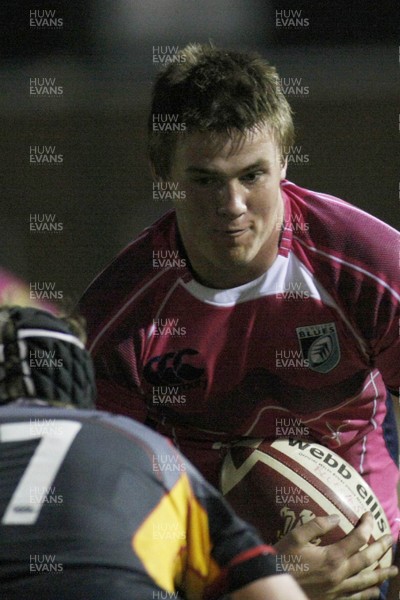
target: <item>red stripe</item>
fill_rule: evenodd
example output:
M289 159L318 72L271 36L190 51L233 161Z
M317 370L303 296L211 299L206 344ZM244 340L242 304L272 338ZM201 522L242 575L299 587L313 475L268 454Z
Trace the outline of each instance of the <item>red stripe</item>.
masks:
M269 554L276 554L276 550L272 546L266 545L261 545L254 548L249 549L243 552L238 555L229 563L228 568L233 567L240 563L251 559L262 554L268 553Z

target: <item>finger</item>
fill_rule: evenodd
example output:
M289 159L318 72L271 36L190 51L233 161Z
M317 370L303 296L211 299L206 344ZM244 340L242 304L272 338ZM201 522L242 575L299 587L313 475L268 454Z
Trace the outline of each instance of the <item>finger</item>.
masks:
M357 574L371 566L377 561L388 551L391 546L393 541L391 535L389 534L382 537L361 551L356 553L348 559L347 572L347 577ZM375 574L375 577L381 577L376 580L376 584L381 582L386 578L379 575L387 569L376 569L362 574L366 576L366 573L371 573ZM396 574L397 571L391 571Z
M302 546L316 538L321 537L336 527L340 521L340 517L337 515L330 515L325 517L317 517L304 524L299 527L296 527L291 533L292 537L296 544Z
M359 551L364 546L367 544L372 532L374 523L372 514L368 512L363 514L359 522L355 528L341 540L336 543L338 549L342 550L346 557L350 557Z
M380 597L380 589L378 588L370 588L370 589L355 593L355 594L338 597L336 600L368 600L379 599Z
M365 571L347 579L337 588L341 594L357 593L381 585L386 580L395 577L398 571L396 567L389 567L382 569L377 569L373 571Z

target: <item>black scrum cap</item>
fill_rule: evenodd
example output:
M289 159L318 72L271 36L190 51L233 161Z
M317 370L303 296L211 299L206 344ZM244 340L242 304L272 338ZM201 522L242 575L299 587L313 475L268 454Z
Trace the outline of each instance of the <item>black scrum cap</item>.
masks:
M14 306L0 308L0 404L6 404L20 398L32 398L44 400L52 405L70 404L82 408L94 407L95 385L94 371L90 355L67 321L60 319L45 311L35 308Z

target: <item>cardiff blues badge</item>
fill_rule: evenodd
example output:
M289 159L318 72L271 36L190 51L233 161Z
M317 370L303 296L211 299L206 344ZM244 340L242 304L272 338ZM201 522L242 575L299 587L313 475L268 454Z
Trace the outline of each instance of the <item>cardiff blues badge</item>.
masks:
M303 357L309 361L309 368L314 371L321 373L327 373L335 368L339 362L341 356L339 342L335 323L326 323L295 328Z

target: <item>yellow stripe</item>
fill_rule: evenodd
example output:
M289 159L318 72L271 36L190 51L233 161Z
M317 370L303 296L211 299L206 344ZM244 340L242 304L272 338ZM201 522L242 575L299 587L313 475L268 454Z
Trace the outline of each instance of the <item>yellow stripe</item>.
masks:
M178 588L184 590L187 595L194 600L202 599L204 589L219 576L220 570L217 564L210 557L212 546L209 534L208 515L195 497L186 473L179 480L168 494L163 497L155 508L137 531L132 540L132 546L152 579L162 588L169 592L174 592Z

